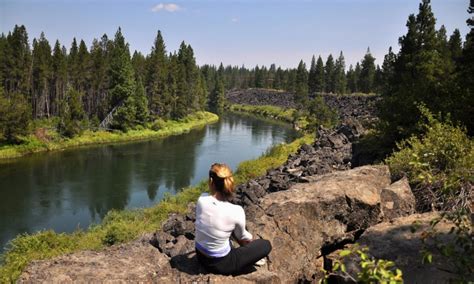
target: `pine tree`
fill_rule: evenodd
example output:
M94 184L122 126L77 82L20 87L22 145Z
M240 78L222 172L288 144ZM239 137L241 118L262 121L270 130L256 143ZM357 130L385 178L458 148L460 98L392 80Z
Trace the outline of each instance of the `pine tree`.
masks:
M462 54L458 61L458 72L457 81L460 89L454 102L452 113L455 119L462 122L467 128L469 134L473 136L474 132L474 75L474 16L471 16L466 22L470 30L466 37L463 49L462 50ZM474 1L471 0L470 5L467 10L469 14L474 14Z
M376 69L375 62L375 58L371 55L370 51L369 47L361 63L361 71L359 79L358 86L361 92L366 93L370 93L374 91L374 82Z
M11 60L9 47L7 39L3 33L1 34L0 35L0 54L3 56L0 56L0 90L4 91L5 82L5 78L8 72L9 60Z
M136 85L135 97L136 111L136 123L141 125L145 125L145 124L148 120L149 114L148 105L148 101L146 96L144 87L142 81L140 77L138 77Z
M255 75L255 80L254 87L257 88L263 88L264 86L264 80L262 72L258 65L257 65L254 70Z
M54 47L52 59L52 78L51 103L51 111L53 115L59 115L59 110L58 105L60 101L64 99L65 94L67 85L67 55L64 47L61 46L58 40L57 40Z
M50 103L49 98L52 76L52 72L51 68L52 64L51 52L51 47L45 37L44 33L41 33L39 40L33 39L33 65L32 69L33 109L33 116L36 118L40 118L46 116L50 117Z
M67 137L73 137L77 135L81 134L84 129L84 125L83 120L87 117L83 107L82 99L84 94L72 88L69 88L65 96L65 99L61 101L59 105L60 111L60 119L58 125L58 129L61 134Z
M148 59L146 83L146 90L150 107L150 112L154 115L159 115L166 118L170 116L170 100L169 93L167 89L168 74L167 65L168 60L164 41L160 31L158 31L151 53Z
M420 116L416 104L423 103L433 112L445 111L450 108L451 100L447 94L449 90L448 84L451 80L450 64L443 64L443 58L440 49L444 42L440 44L439 32L435 28L435 19L431 10L430 1L424 0L419 6L419 12L416 16L410 15L407 22L408 33L399 39L401 48L394 64L394 75L390 81L389 93L385 91L380 107L381 113L382 129L392 142L407 137L416 131L416 124Z
M215 85L209 97L209 109L214 112L218 113L222 112L224 105L225 95L224 84L219 73L217 73L216 76L215 81Z
M382 91L383 85L383 74L382 70L378 64L377 64L374 77L374 81L373 92L378 93L379 93Z
M196 65L196 61L194 56L194 52L191 46L183 43L183 49L182 54L178 53L178 57L182 66L183 66L184 70L185 88L186 88L185 95L185 106L188 113L193 112L199 110L199 96L197 95L198 89L198 85L199 71Z
M90 57L88 49L84 41L81 39L79 46L77 57L76 65L77 71L76 83L77 83L76 89L80 91L80 92L84 92L89 89L90 79Z
M93 97L93 101L92 108L89 114L92 118L96 116L97 120L105 118L109 109L107 94L109 86L110 50L111 42L104 33L100 40L94 39L90 52L91 64L91 85Z
M276 71L275 78L273 86L273 88L278 90L283 88L284 72L281 67L278 67Z
M328 93L334 93L335 91L334 71L335 70L334 61L332 54L330 54L327 59L326 61L325 68L325 80L324 78L325 86L325 91Z
M350 93L354 93L356 88L355 78L355 74L354 69L352 65L352 63L349 67L349 68L346 75L347 81L347 91Z
M295 95L295 103L303 106L307 103L308 99L308 74L305 63L304 63L302 59L299 63L296 73L296 77L295 88L296 86Z
M201 73L200 72L198 79L198 86L196 95L198 98L199 108L200 110L204 110L206 108L208 97L208 92L206 84L206 81L203 74Z
M141 52L135 51L134 52L131 60L134 71L136 81L138 81L139 78L144 78L145 76L146 64L146 60L144 56Z
M450 37L448 43L448 50L450 51L452 60L456 63L457 62L458 62L462 55L462 41L460 33L458 29L455 29L453 33Z
M319 56L316 64L315 85L315 91L320 93L324 92L325 88L325 67L322 59L321 56Z
M297 71L298 70L292 69L291 69L286 72L286 78L285 89L290 92L296 92Z
M308 79L308 89L310 94L317 92L317 68L315 56L313 55L311 62L311 64Z
M174 109L172 114L172 118L176 119L185 117L188 112L189 95L186 74L186 67L185 62L187 55L187 50L186 46L184 42L182 42L179 50L173 61L175 68L172 68L175 70L174 75L175 73L176 87L176 91L174 99Z
M130 58L129 48L125 41L120 28L119 28L115 35L113 46L111 53L110 82L110 104L112 108L117 106L117 110L111 127L123 130L127 130L134 127L136 111L134 96L136 89L133 70Z
M67 62L68 70L69 83L75 88L77 88L79 84L79 70L78 63L79 65L78 58L78 51L79 49L77 43L76 38L73 38L73 41L70 48Z
M385 55L383 64L382 65L381 89L381 92L386 94L391 92L390 88L391 84L390 83L393 78L395 74L395 63L397 58L395 54L393 53L392 48L393 47L389 47L389 52Z
M346 83L347 85L345 70L345 60L342 51L341 51L339 56L335 63L334 76L335 93L340 94L344 94L346 91Z
M7 42L5 48L5 62L7 71L4 75L4 81L3 85L8 96L9 93L18 93L28 95L31 89L31 83L30 79L31 73L32 55L28 40L28 35L25 26L19 26L15 25L13 32L8 34L6 38Z

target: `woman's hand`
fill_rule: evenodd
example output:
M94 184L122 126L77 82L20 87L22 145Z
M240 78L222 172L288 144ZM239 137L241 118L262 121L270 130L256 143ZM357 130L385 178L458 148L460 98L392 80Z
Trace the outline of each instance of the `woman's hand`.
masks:
M253 241L254 240L248 240L244 239L242 240L237 240L237 242L238 242L240 246L244 246Z

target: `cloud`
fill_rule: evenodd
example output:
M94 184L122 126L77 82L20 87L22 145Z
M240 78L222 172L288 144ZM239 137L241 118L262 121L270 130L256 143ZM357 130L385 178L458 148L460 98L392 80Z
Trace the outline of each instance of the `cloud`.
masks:
M239 22L239 18L235 17L231 19L231 22L235 23Z
M176 12L182 9L181 8L181 7L174 3L161 3L156 5L150 10L153 12L167 11L168 12Z

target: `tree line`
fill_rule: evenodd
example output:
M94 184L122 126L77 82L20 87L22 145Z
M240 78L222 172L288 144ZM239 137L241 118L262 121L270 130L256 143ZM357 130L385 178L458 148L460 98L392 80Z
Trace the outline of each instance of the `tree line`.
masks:
M335 93L340 94L361 92L366 93L379 92L382 85L382 69L377 65L375 65L375 59L368 48L366 53L362 60L354 66L351 64L347 70L345 60L342 50L336 60L331 53L324 61L320 55L317 59L313 55L309 69L302 59L296 68L291 68L283 69L275 64L271 64L269 68L258 65L250 69L243 66L226 66L220 65L217 69L215 66L205 65L201 69L206 73L214 73L218 71L223 75L223 79L226 89L264 88L285 90L289 92L295 92L305 84L304 88L311 94L318 93Z
M17 134L25 134L29 120L55 117L59 118L58 129L68 136L76 135L84 124L97 126L112 110L115 114L109 128L125 130L141 125L154 118L179 119L192 112L207 108L208 89L202 73L196 63L192 47L182 42L177 52L168 53L161 32L158 31L150 54L146 56L136 51L131 55L120 27L112 40L105 34L99 39L94 39L89 49L83 39L79 42L74 38L69 50L58 41L52 47L43 33L33 40L31 49L25 26L16 26L7 35L1 34L0 40L0 136L9 141L14 141Z
M399 39L400 49L396 55L390 47L381 66L377 65L369 49L360 62L347 68L342 50L335 60L331 53L325 60L320 56L312 58L308 69L302 59L296 68L283 69L272 64L269 68L257 65L253 68L231 66L197 65L192 47L182 42L177 52L168 52L160 31L158 31L150 53L146 56L136 50L132 55L120 27L112 40L105 34L99 39L94 39L89 49L84 41L73 40L69 49L57 42L51 46L43 33L29 45L28 35L25 26L16 26L6 35L0 34L0 136L8 141L14 141L16 136L26 131L29 120L55 117L59 118L58 128L61 133L72 136L85 127L96 126L113 110L114 116L109 128L126 130L158 118L179 119L191 112L206 109L217 112L224 107L225 89L265 88L280 89L294 93L296 102L305 105L314 93L334 93L339 94L360 92L383 94L380 106L381 129L396 141L413 133L416 122L420 115L417 105L424 104L433 112L450 113L453 119L464 124L472 134L473 127L473 62L473 19L469 19L468 24L471 29L464 42L457 28L448 38L444 25L437 30L435 26L436 20L431 10L430 1L423 0L416 15L410 15L407 22L408 33ZM470 5L469 14L474 11Z

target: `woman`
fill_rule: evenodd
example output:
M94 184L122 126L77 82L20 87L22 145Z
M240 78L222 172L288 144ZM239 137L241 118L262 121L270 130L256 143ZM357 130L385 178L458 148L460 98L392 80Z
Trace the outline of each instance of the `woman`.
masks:
M228 275L236 275L244 272L254 264L268 255L271 250L271 245L268 240L258 239L254 240L252 236L245 228L245 214L242 207L229 202L234 192L234 182L230 168L226 164L212 164L209 174L209 184L210 194L205 193L200 196L197 202L196 208L195 237L196 253L199 261L206 269L213 273ZM241 246L237 248L232 248L230 241L231 234Z

